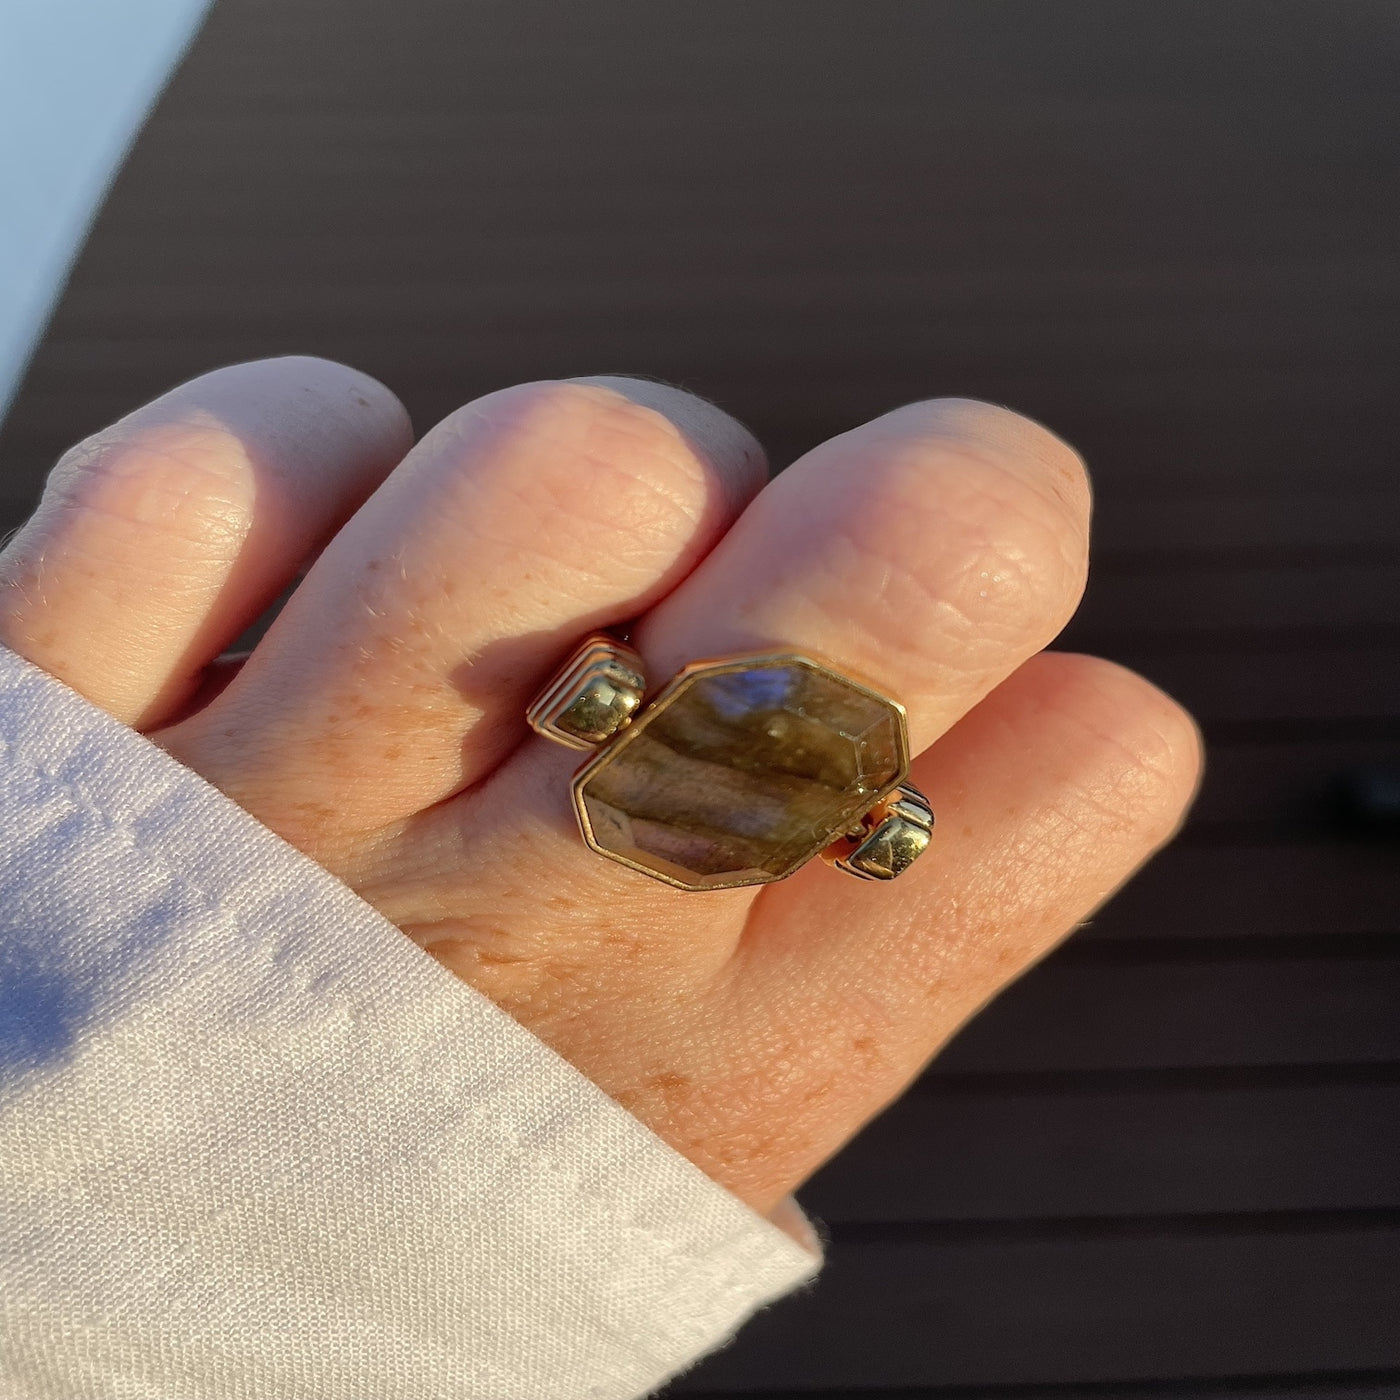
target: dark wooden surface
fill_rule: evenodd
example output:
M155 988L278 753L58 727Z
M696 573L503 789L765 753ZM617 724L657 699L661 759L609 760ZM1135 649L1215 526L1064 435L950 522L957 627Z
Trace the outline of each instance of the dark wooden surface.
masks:
M1210 739L1211 773L1183 839L1056 955L974 1022L907 1097L813 1182L805 1198L834 1236L829 1271L812 1294L777 1307L675 1389L693 1396L848 1397L1388 1397L1400 1395L1400 844L1347 815L1344 775L1400 760L1400 6L1344 0L1125 4L1118 0L658 0L560 5L544 0L222 0L117 184L0 441L0 495L14 524L61 447L178 379L234 358L304 349L356 362L397 389L422 427L469 396L525 377L614 371L656 374L707 393L756 427L779 464L828 434L909 399L956 391L1016 405L1075 440L1094 468L1100 504L1097 561L1088 601L1065 642L1125 659L1193 705Z

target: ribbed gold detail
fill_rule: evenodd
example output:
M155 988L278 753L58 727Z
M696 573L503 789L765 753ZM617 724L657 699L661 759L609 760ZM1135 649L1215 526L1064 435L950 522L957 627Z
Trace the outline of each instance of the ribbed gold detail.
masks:
M572 748L586 750L608 741L628 725L644 699L645 680L640 657L633 649L605 634L596 634L585 639L527 709L527 721L536 732Z

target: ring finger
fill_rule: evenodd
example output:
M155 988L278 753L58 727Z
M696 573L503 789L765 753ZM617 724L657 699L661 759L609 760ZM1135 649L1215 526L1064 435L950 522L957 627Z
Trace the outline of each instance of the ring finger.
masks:
M1089 491L1083 465L1071 449L1038 425L1001 409L963 399L909 405L822 445L769 484L696 571L641 621L635 639L656 682L690 660L759 647L810 652L904 702L915 751L925 748L1061 629L1079 600L1087 566ZM580 841L569 810L567 776L577 758L541 741L528 745L486 786L426 815L411 837L442 874L401 899L393 881L370 897L453 968L508 1003L563 976L559 959L577 957L578 940L610 939L627 957L722 961L741 928L754 891L711 892L698 902L592 853ZM506 893L516 898L544 868L571 893L507 931L494 914ZM449 921L433 917L434 906L453 908Z

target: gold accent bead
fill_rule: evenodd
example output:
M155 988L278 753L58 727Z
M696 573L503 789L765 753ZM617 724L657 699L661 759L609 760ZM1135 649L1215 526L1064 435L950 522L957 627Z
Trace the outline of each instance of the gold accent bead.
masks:
M934 816L928 801L916 787L906 781L868 812L859 827L821 853L827 862L845 873L867 880L890 880L902 873L925 851L931 842Z
M641 659L633 649L605 634L595 634L585 640L527 709L527 721L536 732L571 748L585 750L601 745L628 725L644 699L646 685Z

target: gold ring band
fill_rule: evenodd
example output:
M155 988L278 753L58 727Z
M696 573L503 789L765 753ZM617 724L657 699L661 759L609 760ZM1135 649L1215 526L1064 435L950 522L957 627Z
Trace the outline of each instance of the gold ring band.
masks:
M573 801L583 839L596 852L683 890L719 889L761 884L785 878L819 854L838 870L866 879L891 879L906 870L930 843L934 816L924 796L907 779L910 757L905 712L896 701L808 656L786 652L764 652L690 663L648 701L642 660L633 649L604 633L584 640L531 704L526 717L537 733L574 748L592 751L572 779Z

